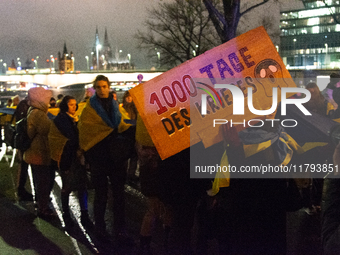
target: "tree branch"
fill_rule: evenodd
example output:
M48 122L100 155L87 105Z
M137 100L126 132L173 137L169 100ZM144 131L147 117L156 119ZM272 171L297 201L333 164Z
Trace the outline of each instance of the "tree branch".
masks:
M270 0L263 0L263 2L257 4L245 10L244 12L240 13L240 17L245 14L258 7L268 2Z

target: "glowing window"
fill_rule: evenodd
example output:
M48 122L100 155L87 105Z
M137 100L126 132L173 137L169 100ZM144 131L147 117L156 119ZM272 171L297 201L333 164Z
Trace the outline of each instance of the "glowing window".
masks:
M335 12L335 7L330 7L332 8L325 8L310 10L306 10L298 12L299 19L300 18L304 18L318 16L330 15L330 14Z
M319 17L315 17L317 18L309 18L307 24L309 26L318 25L319 23Z
M322 1L318 1L316 3L317 4L317 7L322 7L322 6L325 6L325 4ZM329 2L329 1L328 1ZM329 3L328 4L329 4Z
M335 29L335 31L339 32L340 30L340 24L336 24Z
M319 26L316 26L312 27L312 33L315 34L319 33Z

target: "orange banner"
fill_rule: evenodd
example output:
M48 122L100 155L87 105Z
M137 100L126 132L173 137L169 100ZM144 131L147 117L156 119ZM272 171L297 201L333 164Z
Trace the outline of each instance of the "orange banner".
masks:
M221 81L233 80L233 85L238 87L244 94L244 98L247 99L248 88L252 88L253 106L257 109L269 109L272 104L272 87L278 87L278 102L280 102L280 87L296 87L284 65L274 45L263 27L259 27L208 51L201 55L180 65L145 83L141 84L130 90L132 97L150 135L162 159L169 157L201 141L208 147L222 140L220 128L214 128L212 124L213 119L232 119L236 121L249 120L255 117L260 118L249 111L245 100L245 111L243 116L233 116L233 98L231 92L226 89L214 89L215 84ZM213 104L210 96L207 108L208 115L202 115L202 97L203 93L217 96Z

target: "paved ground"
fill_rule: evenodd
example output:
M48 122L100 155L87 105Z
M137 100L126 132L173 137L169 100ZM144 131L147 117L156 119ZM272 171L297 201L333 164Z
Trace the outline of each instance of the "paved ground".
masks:
M104 243L100 240L97 240L90 232L86 232L80 225L69 231L65 231L62 226L60 206L60 178L57 177L52 196L52 205L60 217L48 222L35 216L35 208L33 202L18 202L15 186L16 186L17 172L18 165L15 163L12 168L9 167L11 159L11 152L9 151L2 159L0 163L0 255L31 254L51 255L72 254L137 254L137 245L130 247L123 251L117 249L112 243ZM287 254L292 255L314 255L322 254L321 250L320 233L320 215L309 216L302 209L296 212L287 213ZM136 244L138 243L139 230L145 209L145 199L139 191L138 186L135 187L127 185L126 190L127 205L126 208L127 216L128 234L133 237ZM153 240L152 248L155 255L160 255L165 254L162 248L162 234L161 227L158 225L157 232ZM78 210L79 210L76 197L72 196L71 200L74 217L79 220ZM209 254L218 254L217 249L217 244L214 239L209 242ZM90 217L93 217L92 212L93 190L89 190L89 207ZM111 229L112 219L112 214L108 211L106 215L106 220L108 224L108 229ZM109 207L112 201L108 200ZM28 183L27 188L31 189Z

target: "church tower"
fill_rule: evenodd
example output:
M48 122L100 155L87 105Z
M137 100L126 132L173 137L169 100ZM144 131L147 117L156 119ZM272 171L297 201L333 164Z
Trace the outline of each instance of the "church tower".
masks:
M93 70L98 70L97 67L97 45L100 45L99 38L98 27L96 27L95 40L92 50L92 64ZM99 67L103 66L102 65L101 57L101 50L99 50L98 53L99 63ZM103 68L98 68L101 69Z
M110 44L108 40L107 28L105 28L105 33L104 42L103 49L103 53L106 58L111 58L112 56L112 52Z
M108 39L107 28L105 28L104 43L103 47L102 48L102 56L104 56L103 59L104 67L103 65L104 70L106 70L110 69L110 66L109 61L112 57L112 52L110 44Z
M97 70L97 45L100 45L99 38L98 27L96 27L95 40L92 50L91 54L92 56L92 63L91 70L95 71L98 70L127 70L131 69L130 61L127 55L126 56L126 57L121 58L120 56L120 52L117 47L117 44L116 46L116 50L114 53L109 42L107 28L105 28L104 41L102 46L101 44L101 48L98 52L98 55L99 67Z
M61 56L60 52L58 52L59 64L59 71L64 72L73 72L74 70L74 60L72 51L71 51L69 56L66 45L66 41L64 44L63 55Z

